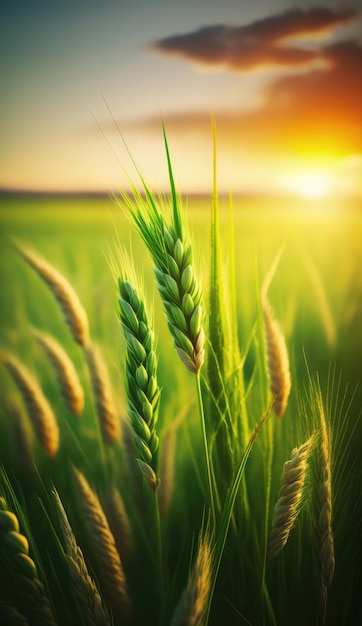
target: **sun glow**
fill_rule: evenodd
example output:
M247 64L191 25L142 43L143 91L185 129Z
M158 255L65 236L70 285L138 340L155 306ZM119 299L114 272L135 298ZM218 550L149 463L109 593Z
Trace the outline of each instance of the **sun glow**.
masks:
M283 178L283 187L301 196L313 199L324 198L331 194L333 190L333 181L330 175L320 172L307 172L299 174L293 175Z

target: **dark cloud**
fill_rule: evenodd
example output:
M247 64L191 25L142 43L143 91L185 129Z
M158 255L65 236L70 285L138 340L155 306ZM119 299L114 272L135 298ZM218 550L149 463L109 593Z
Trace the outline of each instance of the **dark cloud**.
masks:
M219 147L223 145L230 149L245 149L252 155L262 154L273 156L280 153L295 154L305 154L332 153L346 155L362 151L362 126L361 113L362 91L361 71L362 63L362 47L353 41L346 41L323 47L320 52L326 62L325 68L319 68L302 75L284 76L275 80L266 87L262 95L263 104L259 109L248 112L214 112L216 117ZM164 114L164 121L168 132L184 138L188 136L210 137L210 123L212 110L196 113L182 112L168 116ZM137 121L134 128L160 132L160 118L156 117Z
M356 18L356 12L352 10L336 11L325 8L317 8L304 11L297 9L292 10L256 21L244 26L233 26L217 25L209 27L205 27L190 33L176 35L159 40L152 46L158 50L169 54L173 54L207 66L218 65L223 65L235 70L248 70L267 64L278 66L297 66L319 58L319 52L287 44L287 39L333 30L335 27L345 25Z

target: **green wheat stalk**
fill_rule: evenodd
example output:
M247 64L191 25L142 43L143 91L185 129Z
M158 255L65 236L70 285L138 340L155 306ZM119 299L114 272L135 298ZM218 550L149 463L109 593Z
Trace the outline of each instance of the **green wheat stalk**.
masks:
M158 202L141 176L141 180L145 191L145 200L133 185L133 198L124 193L123 198L131 217L153 260L158 289L162 299L169 329L173 338L175 348L181 360L189 371L196 374L196 388L201 425L207 478L208 496L213 518L215 520L214 488L213 484L200 377L200 370L204 362L204 340L202 293L193 267L192 250L183 221L180 208L180 200L176 192L165 129L164 138L171 192L172 213L170 222L166 222L164 215L157 206Z
M225 312L225 296L223 287L218 198L216 164L216 135L215 124L213 124L213 189L211 219L211 245L209 305L208 318L208 336L210 344L207 361L207 371L209 387L213 396L209 396L207 418L210 423L211 431L215 433L215 443L219 482L223 482L227 487L232 477L233 465L233 448L232 444L233 438L232 434L233 427L228 407L225 384L230 368L227 357L227 349L230 345L227 322Z

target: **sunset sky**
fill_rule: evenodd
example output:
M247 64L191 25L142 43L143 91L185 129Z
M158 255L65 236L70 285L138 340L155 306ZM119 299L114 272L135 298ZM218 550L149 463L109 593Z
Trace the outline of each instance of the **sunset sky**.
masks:
M291 192L313 196L335 194L362 196L362 14L354 3L323 1L315 3L280 0L151 0L60 0L14 0L0 6L1 112L0 187L27 190L78 191L113 191L127 184L124 170L137 182L137 176L117 130L117 124L151 188L166 189L167 171L162 141L162 119L166 127L177 185L183 193L209 192L212 185L212 116L216 122L219 187L221 191L274 193Z

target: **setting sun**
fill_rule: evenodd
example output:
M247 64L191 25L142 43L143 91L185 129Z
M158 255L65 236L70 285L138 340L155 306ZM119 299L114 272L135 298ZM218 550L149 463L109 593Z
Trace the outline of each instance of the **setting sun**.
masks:
M308 198L323 198L327 196L332 192L333 186L333 182L331 178L328 174L320 172L306 172L300 174L288 176L283 181L283 186L289 190L301 196Z

